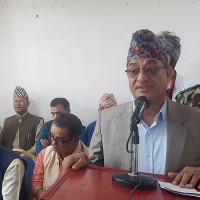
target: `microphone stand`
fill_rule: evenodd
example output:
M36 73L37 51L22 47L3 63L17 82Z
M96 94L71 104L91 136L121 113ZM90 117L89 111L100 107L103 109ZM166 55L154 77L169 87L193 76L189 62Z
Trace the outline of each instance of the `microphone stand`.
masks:
M135 117L133 118L132 116L131 122L132 120L130 127L130 135L132 143L131 146L131 171L129 172L121 172L113 174L112 179L113 183L123 187L133 188L137 187L139 189L143 190L152 189L156 189L157 187L157 181L153 177L146 175L138 173L138 151L139 137L137 124L140 122L140 119L139 119Z

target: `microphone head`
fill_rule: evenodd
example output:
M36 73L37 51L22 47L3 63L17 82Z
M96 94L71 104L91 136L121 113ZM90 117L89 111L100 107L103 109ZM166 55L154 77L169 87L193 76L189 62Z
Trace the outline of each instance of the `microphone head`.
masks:
M141 97L136 98L134 102L136 106L139 102L141 102L145 103L146 107L146 109L149 108L150 104L150 102L147 97L143 96L139 96Z

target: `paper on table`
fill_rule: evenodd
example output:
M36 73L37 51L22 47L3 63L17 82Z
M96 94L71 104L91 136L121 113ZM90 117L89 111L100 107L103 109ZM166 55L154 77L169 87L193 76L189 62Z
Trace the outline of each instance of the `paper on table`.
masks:
M199 192L195 189L181 188L178 186L174 185L170 183L158 181L160 185L161 188L169 191L175 193L183 195L192 196L199 197L200 199L200 192Z

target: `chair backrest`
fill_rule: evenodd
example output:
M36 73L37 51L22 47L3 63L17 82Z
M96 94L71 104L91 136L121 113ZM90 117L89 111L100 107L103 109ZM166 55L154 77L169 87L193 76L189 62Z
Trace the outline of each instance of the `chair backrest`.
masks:
M35 160L34 160L31 158L27 156L22 156L22 158L26 163L26 165L27 163L25 172L24 177L24 181L26 194L25 195L27 200L28 198L28 194L30 182L33 172L35 165Z
M29 186L30 182L33 172L35 165L35 161L31 158L27 156L22 156L22 159L25 160L25 161L27 164L24 177L26 190L28 191Z
M80 134L80 139L86 146L86 127L84 126L82 126L81 135Z

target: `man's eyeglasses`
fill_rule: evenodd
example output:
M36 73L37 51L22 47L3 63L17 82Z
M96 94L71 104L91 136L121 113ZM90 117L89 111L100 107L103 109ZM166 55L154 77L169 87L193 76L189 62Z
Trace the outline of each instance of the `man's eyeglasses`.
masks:
M58 137L54 137L54 136L51 132L49 133L51 140L51 142L55 141L55 142L59 143L58 142L62 144L63 145L65 143L69 142L74 139L74 137L68 140L64 141L63 138Z
M158 73L160 69L166 68L166 65L165 65L160 67L156 66L148 67L140 68L132 69L133 70L129 69L125 70L125 71L127 74L129 78L136 78L139 74L141 69L145 72L144 73L150 76L158 75L156 74Z

